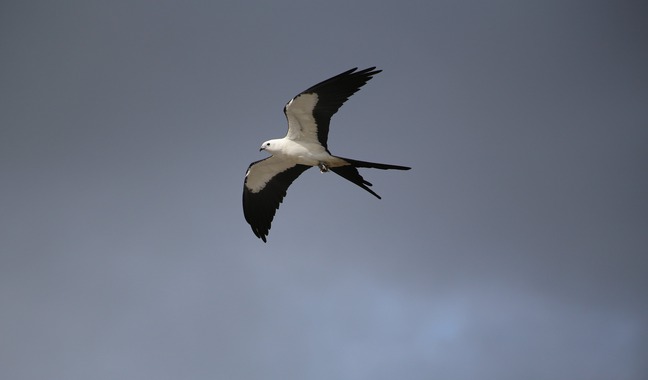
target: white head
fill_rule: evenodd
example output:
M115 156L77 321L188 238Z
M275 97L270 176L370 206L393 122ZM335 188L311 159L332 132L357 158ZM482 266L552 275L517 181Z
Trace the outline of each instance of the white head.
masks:
M272 154L280 153L283 145L283 143L282 139L274 139L266 141L261 145L260 150L264 150Z

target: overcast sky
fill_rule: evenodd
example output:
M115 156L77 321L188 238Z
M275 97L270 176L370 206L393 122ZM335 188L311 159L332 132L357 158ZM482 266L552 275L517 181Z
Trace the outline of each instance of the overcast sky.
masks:
M648 40L648 7L642 1L320 1L313 4L301 1L4 1L0 10L0 378L28 380L251 379L638 380L648 378ZM330 152L346 157L414 167L411 171L363 171L382 201L331 173L308 170L293 184L274 221L267 245L255 237L242 216L241 199L244 173L250 162L266 157L258 148L265 139L284 137L286 126L282 107L293 96L317 82L355 66L384 70L352 97L331 121Z

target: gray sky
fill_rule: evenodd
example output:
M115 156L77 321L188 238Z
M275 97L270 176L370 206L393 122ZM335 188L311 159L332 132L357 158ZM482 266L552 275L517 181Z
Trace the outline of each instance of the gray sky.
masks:
M648 377L648 257L648 48L647 6L631 1L548 1L302 2L2 1L0 13L0 379L450 379L536 379L639 380ZM257 150L263 140L284 136L286 126L281 107L293 96L313 84L354 66L384 69L346 104L332 120L329 147L333 153L357 159L413 166L410 172L363 171L383 200L379 200L335 175L308 171L294 183L276 217L266 245L254 237L241 211L242 180L248 164L265 156Z

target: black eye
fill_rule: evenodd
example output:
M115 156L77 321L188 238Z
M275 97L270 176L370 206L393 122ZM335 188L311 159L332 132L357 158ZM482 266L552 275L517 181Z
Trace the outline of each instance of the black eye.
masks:
M270 143L266 143L266 146L270 146Z

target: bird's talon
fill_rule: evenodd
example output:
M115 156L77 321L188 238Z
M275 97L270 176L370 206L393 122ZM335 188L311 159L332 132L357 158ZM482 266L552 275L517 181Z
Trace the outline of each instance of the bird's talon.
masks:
M328 166L324 163L319 163L318 166L320 170L321 173L324 173L329 171L329 170Z

